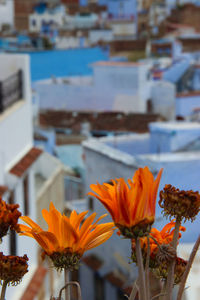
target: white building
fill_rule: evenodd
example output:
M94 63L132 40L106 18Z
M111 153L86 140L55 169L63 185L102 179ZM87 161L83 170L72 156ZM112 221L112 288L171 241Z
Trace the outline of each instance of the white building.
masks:
M90 190L89 186L97 181L100 183L107 182L113 179L122 177L126 179L131 178L136 170L140 167L149 166L155 177L162 166L164 170L161 180L159 190L163 188L165 184L171 184L181 189L188 190L193 189L194 191L199 190L200 149L193 152L187 150L187 145L190 145L192 139L200 140L200 123L194 123L177 122L167 123L151 123L149 134L134 134L125 136L111 137L96 139L92 139L83 142L83 147L85 156L86 174L86 192ZM126 274L129 278L133 278L134 265L132 263L128 274L126 261L128 265L130 254L130 246L126 240L120 241L118 236L114 235L111 239L100 248L93 251L99 258L103 260L108 270L110 267L110 261L114 262L113 256L118 258L118 265L113 263L114 269L120 269L122 274ZM185 225L187 230L182 235L180 252L183 258L188 258L188 245L194 244L199 234L199 227L200 215L195 222L191 223L187 221ZM194 280L196 274L200 272L198 259L196 261L188 280L188 284L189 288L185 291L187 300L198 300L199 281ZM96 199L91 196L88 200L88 207L99 214L105 213L105 209L101 203ZM169 221L161 216L161 209L157 204L156 214L158 219L154 225L156 228L161 229ZM104 300L111 299L117 299L110 295Z
M47 28L45 27L54 28L58 28L63 27L65 20L66 13L65 11L65 7L63 6L58 6L57 8L51 9L46 8L44 12L42 13L38 13L36 9L32 14L29 15L29 31L32 32L39 32L45 29Z
M62 164L56 159L41 149L33 147L32 111L30 81L29 61L29 57L25 55L0 54L0 80L1 84L0 99L0 137L1 141L0 148L0 190L4 200L10 203L17 203L20 205L19 209L23 215L28 215L34 220L42 226L43 222L41 211L42 207L48 209L50 201L53 201L58 209L62 210L64 206L64 192L63 169ZM8 287L6 298L13 300L21 299L22 296L33 292L32 288L35 284L37 288L33 293L35 298L40 292L43 283L46 279L46 294L50 299L50 293L52 290L48 289L49 276L48 269L44 266L38 264L40 260L40 251L35 241L29 238L11 234L4 237L1 246L1 251L6 255L12 254L22 256L27 253L29 260L29 271L25 276L21 284L16 287Z
M82 76L80 77L67 78L67 85L63 79L58 79L55 84L51 79L37 82L34 87L37 92L40 99L40 109L61 109L85 111L117 111L139 113L144 113L147 109L147 102L150 97L151 90L150 87L150 82L148 78L149 64L145 63L117 62L113 61L103 61L92 64L93 72L93 77ZM59 101L56 100L59 94Z
M148 81L148 65L144 63L118 62L112 62L98 62L93 64L94 76L94 85L96 90L100 93L103 86L103 91L106 98L106 94L109 95L112 93L114 98L113 105L113 111L138 112L146 112L146 103L149 97L150 91L150 87Z
M65 18L65 29L71 30L76 29L88 29L93 28L99 24L99 18L97 14L93 13L78 13L74 15L69 15L67 14Z
M1 0L0 3L0 29L1 31L2 25L8 25L12 28L14 24L14 13L13 0Z
M137 23L130 19L114 19L109 21L110 26L113 32L113 35L115 39L129 39L135 37L137 33Z

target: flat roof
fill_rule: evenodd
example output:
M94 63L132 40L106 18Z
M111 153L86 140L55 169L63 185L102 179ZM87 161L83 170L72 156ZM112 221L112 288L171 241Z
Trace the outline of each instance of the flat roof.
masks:
M189 130L193 129L196 130L196 129L200 130L200 123L196 122L188 122L182 121L178 121L176 122L157 122L151 123L149 124L150 128L154 130L158 130L161 129L166 131L179 130Z
M137 63L125 61L121 62L117 61L98 61L100 62L93 63L92 66L104 66L119 67L136 67L141 66L146 64L141 62L139 63Z
M149 160L153 162L157 162L161 163L166 162L176 162L185 161L200 160L200 151L195 151L191 152L184 152L168 153L150 154L139 155L140 158L145 160Z

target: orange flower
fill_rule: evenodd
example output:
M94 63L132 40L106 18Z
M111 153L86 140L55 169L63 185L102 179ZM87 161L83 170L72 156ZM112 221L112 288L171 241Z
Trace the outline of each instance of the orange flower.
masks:
M55 267L59 269L66 268L75 268L84 252L98 246L108 240L112 236L114 229L114 225L112 222L104 224L97 224L105 215L101 216L94 224L93 222L96 216L95 212L83 221L83 220L88 211L77 214L76 211L72 211L69 218L63 214L63 216L54 206L51 202L49 212L45 209L42 210L43 217L48 225L48 230L45 231L27 216L22 217L20 218L30 226L20 225L21 235L25 235L34 238L44 250L44 254L48 255L53 261Z
M170 245L168 245L172 242L174 231L175 226L175 222L173 219L171 222L164 226L162 230L160 231L155 228L152 228L149 235L150 253L151 263L150 261L150 266L155 266L155 264L158 257L159 261L165 260L165 261L169 258L175 256L174 249L171 249ZM144 259L146 257L147 251L147 237L142 237L144 238L140 238L140 242L143 255ZM135 242L135 240L132 240L132 258L134 262L136 262L135 247L136 247ZM181 226L180 227L180 231L185 231L186 229L185 227ZM181 233L179 232L179 240L181 237ZM167 245L170 247L165 247ZM156 256L157 254L159 256L157 257Z
M21 213L16 209L20 206L17 204L7 204L5 201L4 202L0 196L0 239L8 233L9 228L13 230L18 230L18 219L21 215Z
M143 168L139 168L135 173L132 180L128 179L129 187L123 178L116 179L116 181L112 180L112 184L105 183L101 185L98 183L90 186L95 193L91 192L88 194L97 197L110 213L115 224L119 228L121 233L125 236L129 238L134 238L138 236L144 236L150 229L151 224L154 222L155 215L155 211L157 192L161 176L163 169L160 170L156 179L154 180L153 174L152 174L147 166Z

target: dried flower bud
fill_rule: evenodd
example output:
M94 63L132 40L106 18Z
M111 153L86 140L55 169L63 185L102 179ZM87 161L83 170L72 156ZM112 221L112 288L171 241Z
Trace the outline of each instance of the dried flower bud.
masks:
M27 264L28 259L27 255L22 256L24 257L16 256L5 256L1 251L0 253L0 280L5 281L9 284L13 285L17 285L21 281L23 276L28 272L28 262Z
M0 239L7 234L9 228L13 230L19 231L18 230L18 220L21 215L21 214L18 210L19 205L17 204L8 204L0 198Z
M164 189L160 192L160 197L159 204L162 209L163 207L164 215L167 215L171 217L175 217L181 220L186 219L184 220L189 220L193 221L200 210L200 194L191 190L188 191L180 190L168 184L169 185L165 185Z
M185 270L187 263L188 262L179 257L176 257L176 260L174 274L174 283L175 285L180 283L181 280ZM159 278L166 280L168 275L168 270L169 264L167 261L165 262L160 263L156 269L154 269L154 274Z
M158 262L158 263L162 263L167 262L165 263L172 261L176 255L176 252L174 248L169 244L163 244L158 248L158 252L156 258Z
M188 262L183 259L179 257L176 258L175 273L175 279L174 277L175 284L179 284L185 271L187 263Z
M119 229L121 234L126 238L132 239L136 239L138 237L143 237L149 235L150 229L151 231L151 226L153 222L153 220L150 224L150 222L144 222L146 221L142 222L141 222L134 226L130 227L123 226L119 224L115 224Z

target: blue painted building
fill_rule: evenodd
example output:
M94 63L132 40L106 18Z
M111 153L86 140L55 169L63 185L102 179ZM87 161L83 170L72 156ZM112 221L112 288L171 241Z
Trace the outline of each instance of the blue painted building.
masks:
M137 20L137 1L135 0L100 0L98 1L99 5L106 5L108 9L108 13L110 18L113 19L122 19L120 18L127 19L131 19L135 21Z

